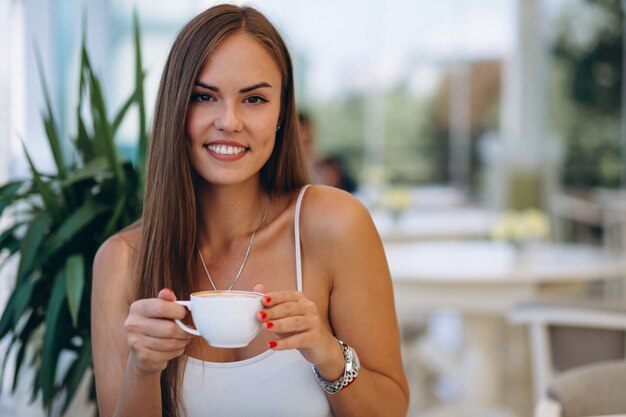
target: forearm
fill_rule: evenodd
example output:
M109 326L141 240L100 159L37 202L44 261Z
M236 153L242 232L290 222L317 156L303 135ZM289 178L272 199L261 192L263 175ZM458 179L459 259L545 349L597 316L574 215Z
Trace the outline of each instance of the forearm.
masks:
M398 384L391 378L381 374L362 367L356 380L347 387L335 394L326 394L336 417L346 417L357 416L361 417L370 416L392 417L397 416L406 416L409 402L408 393L404 392Z
M113 417L126 417L145 416L158 417L162 415L161 391L160 382L160 372L149 373L141 370L136 367L129 356L125 369L124 377L115 411Z

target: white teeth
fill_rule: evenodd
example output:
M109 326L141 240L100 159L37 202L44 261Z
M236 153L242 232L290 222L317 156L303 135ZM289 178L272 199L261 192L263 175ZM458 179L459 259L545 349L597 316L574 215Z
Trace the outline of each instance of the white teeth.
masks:
M208 148L212 151L219 154L224 155L233 155L238 154L245 151L245 147L239 147L224 145L208 145Z

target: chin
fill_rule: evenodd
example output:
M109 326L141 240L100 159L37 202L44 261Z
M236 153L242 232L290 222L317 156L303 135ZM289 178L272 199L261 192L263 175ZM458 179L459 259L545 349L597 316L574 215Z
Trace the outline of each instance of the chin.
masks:
M197 175L201 183L205 185L216 186L234 186L241 185L247 183L251 181L258 181L259 174L251 176L244 176L226 175L222 176L218 175L203 175L199 172Z

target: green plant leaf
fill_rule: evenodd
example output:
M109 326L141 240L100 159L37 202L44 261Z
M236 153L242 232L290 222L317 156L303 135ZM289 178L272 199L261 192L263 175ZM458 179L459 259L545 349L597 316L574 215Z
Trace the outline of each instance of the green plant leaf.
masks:
M42 255L43 259L48 259L68 241L80 231L84 227L105 211L109 209L107 206L89 199L86 203L77 209L66 219L62 223L58 229L50 237Z
M64 384L67 390L65 401L62 412L65 413L70 405L83 378L92 361L91 338L85 338L79 351L78 356L74 361L68 371L64 380Z
M12 325L13 321L15 300L13 297L9 297L4 309L2 316L0 319L0 341L13 329Z
M15 393L19 380L19 375L28 345L27 341L22 341L16 357L15 362L14 378L13 379L12 392Z
M18 192L23 186L26 181L22 180L7 183L0 187L0 217L6 208L21 198Z
M52 222L52 218L48 214L44 212L33 218L29 224L26 232L21 242L20 249L21 256L18 268L17 279L16 284L19 285L21 281L40 265L44 259L38 258L43 240Z
M15 299L14 311L13 318L14 319L13 326L15 328L17 328L19 321L22 317L28 307L29 303L33 290L35 286L35 279L28 278L22 280L17 286L12 295Z
M35 187L42 197L46 210L56 219L60 219L62 211L62 204L56 196L53 190L49 185L49 184L43 181L42 177L36 168L29 154L23 141L22 142L24 151L33 176Z
M8 255L9 257L19 249L20 245L20 241L16 238L15 234L17 230L25 224L25 222L20 222L13 225L9 228L0 233L0 253L4 250L9 251ZM0 269L3 264L4 263L0 263Z
M77 133L75 144L77 150L83 158L83 162L90 160L94 157L94 146L91 140L90 140L82 114L83 104L83 99L86 89L86 78L85 76L86 70L89 66L89 61L86 46L86 24L85 26L86 16L83 16L83 24L82 39L80 51L79 78L79 85L76 109Z
M91 160L81 168L71 173L65 181L60 184L64 187L66 187L83 180L94 178L102 176L103 177L110 176L111 174L108 170L108 161L103 157L98 157Z
M44 126L49 144L52 151L56 166L59 173L60 180L66 178L67 174L67 168L63 159L62 152L60 148L60 144L59 135L53 119L50 114L44 118Z
M135 9L133 16L133 28L135 52L135 92L138 109L139 134L138 155L137 159L139 168L140 188L139 190L140 196L143 192L143 184L145 172L144 172L146 156L148 137L146 129L146 113L144 91L144 87L145 73L143 69L140 26L138 14Z
M74 142L77 150L81 156L83 161L89 161L94 158L95 154L94 144L92 142L89 136L86 126L82 117L80 107L77 107L77 134L76 138Z
M104 230L104 237L106 238L114 233L118 222L122 214L125 207L126 199L126 195L122 194L118 199L113 214L110 218Z
M42 89L44 93L45 98L47 115L44 118L44 125L49 143L57 169L59 175L61 179L65 178L67 174L66 165L63 159L63 154L52 108L50 97L48 90L47 83L44 76L45 72L41 60L41 55L38 49L36 51L36 59L41 82Z
M2 367L0 371L0 386L4 388L4 377L6 372L6 368L8 361L8 360L11 355L11 351L13 346L17 340L18 340L16 335L13 335L6 348L4 358L2 362Z
M53 400L54 394L54 386L57 364L63 341L63 337L62 330L65 324L60 320L63 307L65 303L65 279L60 274L55 277L55 279L51 294L45 321L46 330L44 334L41 355L41 370L40 368L41 385L44 406L49 406Z
M124 119L128 111L132 105L136 100L136 92L129 97L121 108L118 112L112 124L112 131L114 135L116 133L120 125Z
M83 254L71 255L67 260L64 273L66 282L65 283L66 295L73 326L76 328L78 320L78 315L80 308L84 285L86 277L84 271L84 263Z
M123 184L123 176L117 150L114 141L112 129L107 120L107 113L104 98L99 80L89 67L90 95L91 104L93 111L94 134L103 144L110 167L118 183Z

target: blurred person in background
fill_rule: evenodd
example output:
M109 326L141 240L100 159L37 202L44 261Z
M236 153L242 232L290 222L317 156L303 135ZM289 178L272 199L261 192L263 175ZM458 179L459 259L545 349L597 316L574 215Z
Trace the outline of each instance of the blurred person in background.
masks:
M321 159L316 148L315 137L316 133L314 124L309 115L304 111L300 110L298 114L300 140L302 145L305 159L308 165L312 183L332 186L346 191L351 193L356 190L356 183L350 175L343 159L340 155L330 155Z
M320 160L319 163L320 169L322 176L322 183L328 185L353 193L356 189L356 183L348 173L345 162L341 156L337 155L331 155Z
M306 162L308 167L311 178L311 182L315 184L320 184L324 183L322 169L316 147L315 142L315 128L310 117L306 112L302 110L298 112L298 130L304 156Z
M157 99L149 153L142 220L106 240L94 259L92 297L92 344L99 416L289 416L312 417L349 416L406 416L410 396L400 354L400 342L390 275L381 242L367 209L349 193L321 185L310 186L298 134L291 59L282 38L268 19L253 8L219 4L198 15L180 30L167 59ZM256 318L264 329L244 348L215 348L200 337L191 337L173 322L186 317L186 309L174 301L189 298L191 293L218 289L249 290L264 294Z

